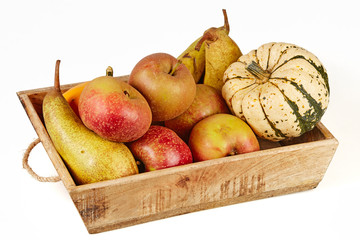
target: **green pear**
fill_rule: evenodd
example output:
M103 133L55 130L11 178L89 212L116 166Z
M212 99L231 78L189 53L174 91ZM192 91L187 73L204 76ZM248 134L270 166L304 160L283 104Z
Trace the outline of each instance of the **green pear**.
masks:
M59 79L59 71L60 59L56 61L54 88L48 92L43 101L43 116L47 131L56 149L64 161L76 184L84 184L119 178L138 173L138 168L135 160L131 152L124 143L119 143L106 140L101 137L87 128L73 111L70 106L61 93Z

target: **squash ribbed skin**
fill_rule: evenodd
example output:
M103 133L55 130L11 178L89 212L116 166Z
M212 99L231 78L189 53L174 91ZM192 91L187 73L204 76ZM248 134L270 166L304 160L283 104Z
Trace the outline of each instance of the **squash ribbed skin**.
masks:
M233 114L246 121L252 128L257 135L263 138L274 141L278 141L293 137L297 137L310 130L319 122L329 104L329 96L330 92L327 72L317 57L308 51L296 45L285 43L269 43L263 45L247 54L240 57L237 62L230 65L224 74L224 85L222 89L222 94ZM258 69L263 70L262 74L254 70Z

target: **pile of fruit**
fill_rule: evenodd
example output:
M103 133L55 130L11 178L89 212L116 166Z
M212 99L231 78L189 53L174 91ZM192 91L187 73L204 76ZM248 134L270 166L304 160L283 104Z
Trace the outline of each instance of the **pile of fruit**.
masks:
M223 27L208 29L177 58L165 53L155 53L145 57L136 64L126 82L114 76L111 66L107 69L106 75L78 85L70 89L63 94L60 89L59 76L59 59L56 63L54 89L48 92L43 101L43 116L46 127L56 149L63 159L77 185L118 178L146 171L150 171L260 150L258 137L272 141L277 141L297 137L310 130L319 122L328 105L329 99L329 85L326 71L316 56L304 49L293 44L281 43L271 43L265 44L245 55L242 54L238 46L229 36L229 25L226 13L223 9L225 22Z

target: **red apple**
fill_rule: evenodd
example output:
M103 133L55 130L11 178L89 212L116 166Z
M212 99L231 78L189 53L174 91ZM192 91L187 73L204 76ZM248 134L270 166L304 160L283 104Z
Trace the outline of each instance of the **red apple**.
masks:
M241 119L231 114L216 114L202 120L195 125L190 133L189 146L193 155L194 161L201 161L224 157L227 156L256 151L260 149L258 140L257 140L256 136L250 127Z
M194 79L189 70L174 57L165 53L156 53L145 57L136 64L129 77L129 84L136 88L147 99L152 111L154 121L165 121L176 117L183 113L191 104L195 97L196 91L196 85Z
M175 132L165 127L156 125L152 125L146 133L139 139L135 141L128 144L129 148L133 154L136 160L140 160L145 166L145 170L148 171L156 170L187 164L192 162L192 156L191 152L189 148L181 138L177 136Z
M205 118L214 114L221 113L229 113L229 111L226 103L222 96L220 91L208 85L202 84L196 84L196 95L194 100L188 109L182 114L175 118L164 122L165 126L171 129L177 133L186 143L188 140L191 130L196 123Z
M79 114L84 124L90 129L105 139L118 142L128 142L133 141L141 137L149 128L152 121L152 115L151 110L146 100L137 90L127 83L125 82L110 76L103 76L95 79L89 82L81 93L79 103Z

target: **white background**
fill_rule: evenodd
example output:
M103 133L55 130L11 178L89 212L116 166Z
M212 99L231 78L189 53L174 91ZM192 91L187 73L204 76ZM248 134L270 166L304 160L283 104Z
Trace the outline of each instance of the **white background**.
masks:
M356 1L275 1L196 1L192 0L166 1L69 1L12 0L0 2L0 40L1 120L0 182L1 186L0 207L0 239L23 239L31 237L38 239L345 239L360 239L360 198L359 123L360 53L359 42L360 18ZM52 86L55 61L61 59L61 84L87 81L104 74L108 64L113 67L116 75L127 75L141 58L151 53L164 52L177 56L194 40L210 27L217 27L223 24L222 7L227 9L231 28L230 35L237 43L244 54L267 42L278 41L294 43L311 51L322 61L329 74L331 93L330 105L322 120L324 124L340 142L338 149L323 180L315 190L213 209L184 215L94 235L89 235L75 207L62 183L41 183L36 181L22 168L21 159L26 148L37 136L16 95L16 91ZM32 152L30 163L38 174L48 176L56 173L40 143Z

